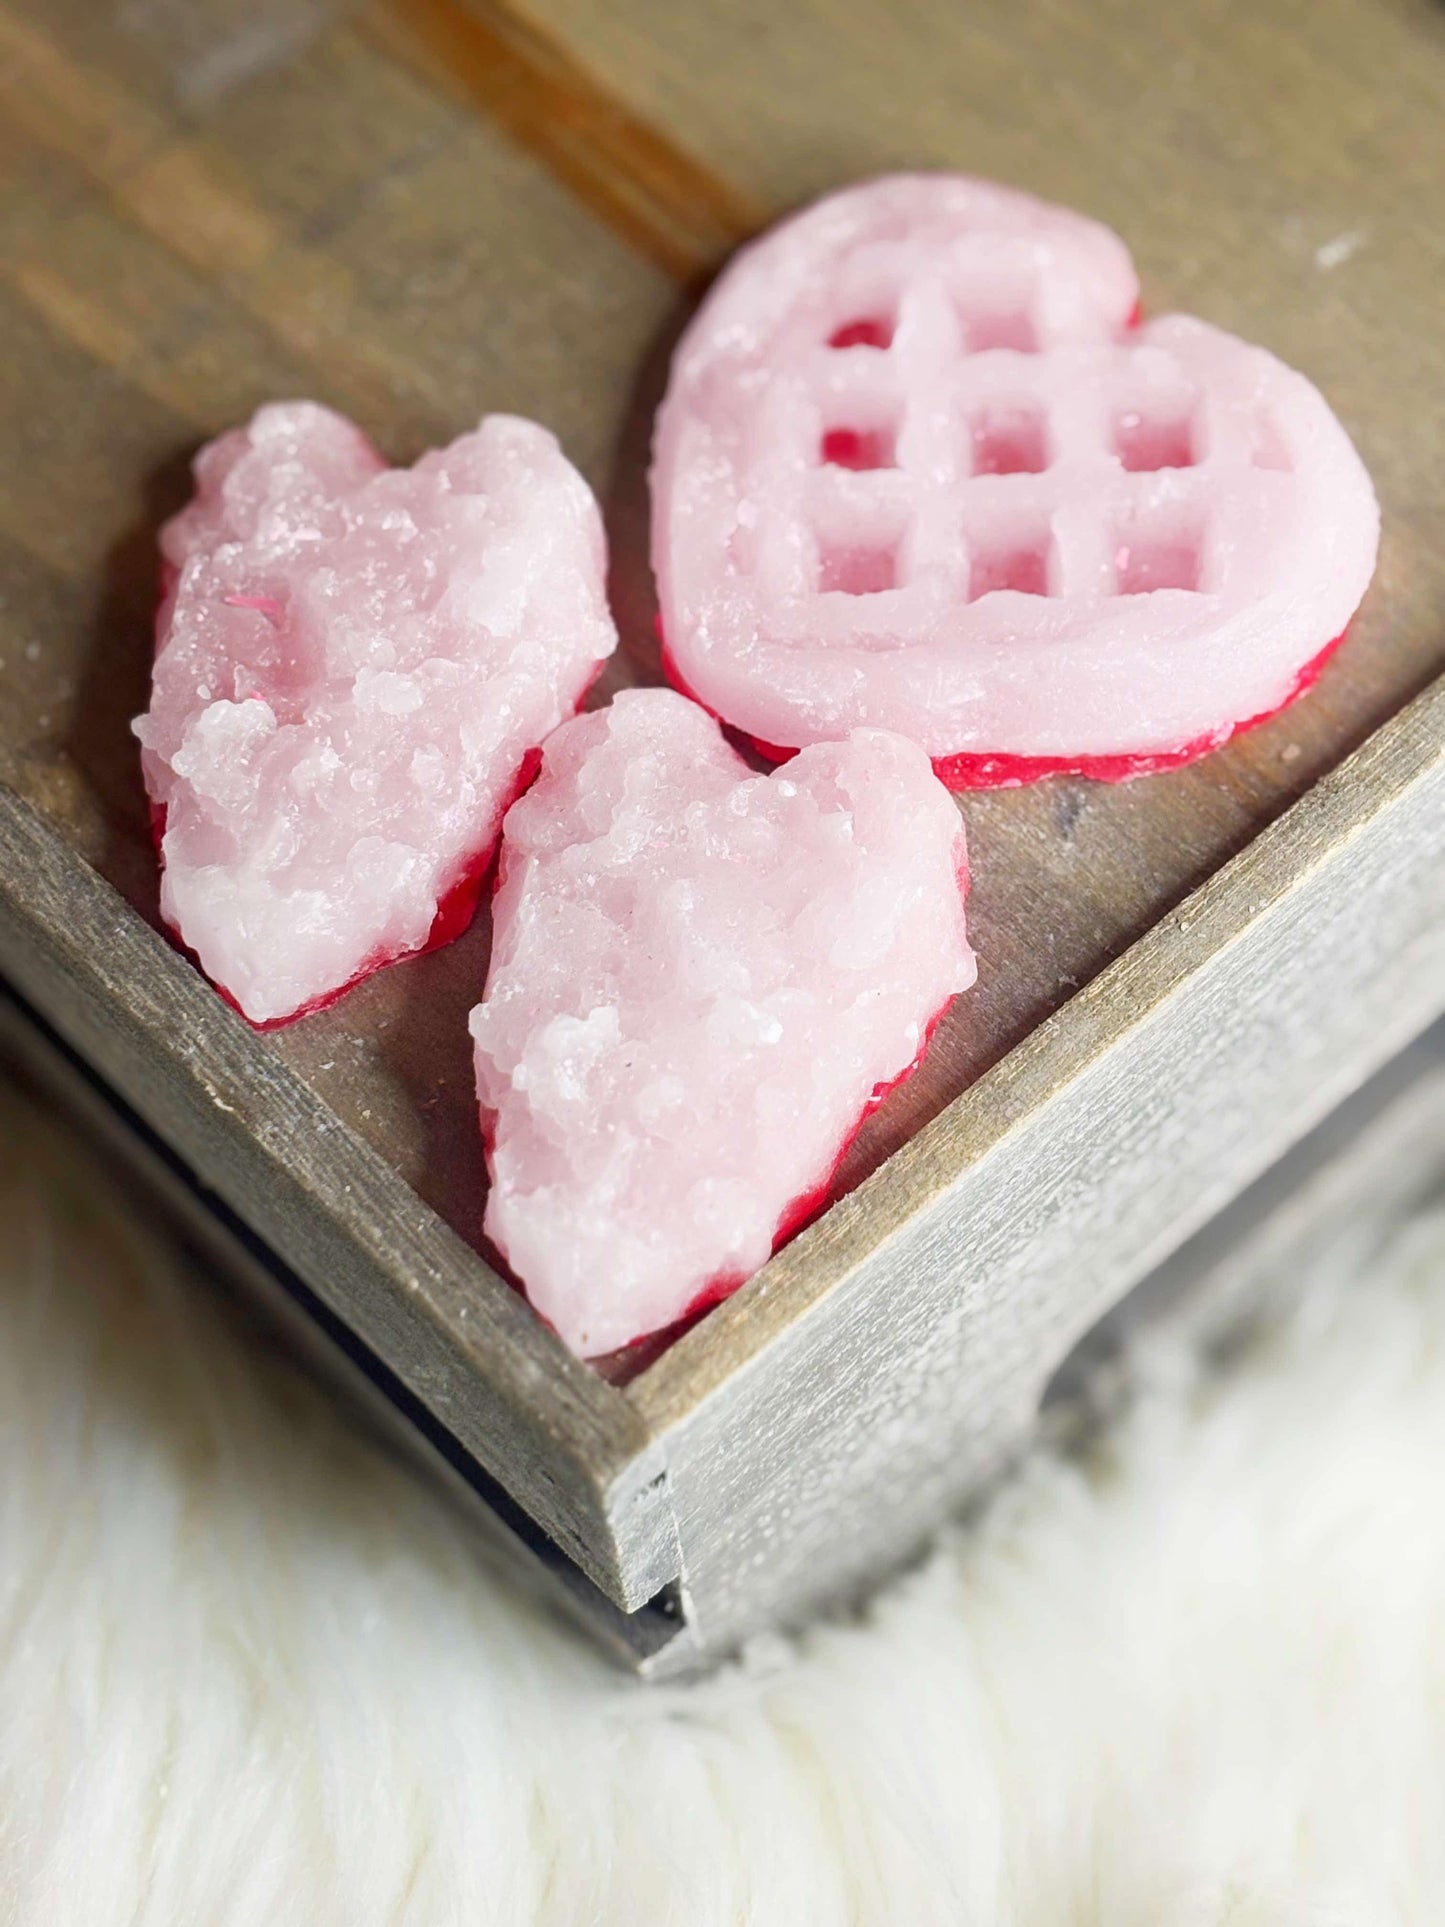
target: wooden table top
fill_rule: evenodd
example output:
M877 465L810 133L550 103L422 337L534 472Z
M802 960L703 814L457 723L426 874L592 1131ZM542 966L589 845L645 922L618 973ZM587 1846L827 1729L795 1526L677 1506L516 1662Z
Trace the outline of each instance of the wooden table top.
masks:
M623 648L597 694L658 677L645 542L645 446L670 347L708 275L739 240L796 203L849 179L892 167L949 166L994 176L1078 207L1118 228L1140 263L1147 311L1188 310L1267 345L1318 382L1354 436L1381 492L1385 532L1379 576L1349 641L1306 702L1192 769L1117 789L1066 780L963 800L977 879L970 909L981 982L939 1034L924 1070L875 1115L840 1178L856 1182L1445 666L1445 219L1445 10L1427 0L1272 0L1258 6L923 0L699 0L379 1L0 1L0 774L153 921L157 883L130 719L146 702L158 521L182 503L194 447L272 397L310 394L349 413L399 461L503 408L555 428L605 503ZM336 1007L275 1035L270 1045L467 1239L478 1233L483 1185L464 1017L485 976L486 917L457 945L375 978Z

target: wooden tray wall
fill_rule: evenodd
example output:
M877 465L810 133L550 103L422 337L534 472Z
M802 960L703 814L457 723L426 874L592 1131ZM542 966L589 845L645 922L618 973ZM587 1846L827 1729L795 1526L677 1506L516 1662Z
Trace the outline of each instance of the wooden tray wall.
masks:
M660 0L378 0L195 0L187 7L0 0L0 775L152 924L157 882L129 719L146 701L157 523L184 500L195 445L275 395L311 394L352 414L399 461L503 408L553 426L604 500L623 648L593 700L658 676L646 551L645 446L670 347L707 277L737 242L795 203L849 178L897 165L966 167L1071 203L1117 226L1141 265L1147 310L1189 309L1271 347L1317 380L1355 437L1381 493L1386 527L1380 574L1348 643L1306 703L1190 770L1119 789L1067 781L964 799L976 882L969 909L981 980L940 1031L923 1071L879 1111L849 1156L838 1185L851 1189L1290 805L1445 665L1445 463L1441 456L1445 11L1425 0L1276 0L1268 7L941 0L669 5ZM430 1249L432 1214L475 1246L484 1194L464 1018L485 977L486 916L457 945L377 977L336 1007L265 1040L275 1062L417 1194L405 1238ZM577 1382L546 1342L535 1349L575 1391Z

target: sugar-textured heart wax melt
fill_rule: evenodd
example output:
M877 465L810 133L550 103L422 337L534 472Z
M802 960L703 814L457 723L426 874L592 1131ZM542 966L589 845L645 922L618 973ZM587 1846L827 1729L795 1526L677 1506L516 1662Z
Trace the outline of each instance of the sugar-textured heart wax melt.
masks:
M604 596L605 548L596 502L548 432L522 419L498 416L406 469L391 469L349 421L311 402L264 406L249 425L206 446L196 460L196 496L161 534L168 581L160 613L151 707L136 724L163 857L161 910L215 982L254 1023L282 1022L326 1002L372 969L464 929L503 816L549 731L573 713L617 638Z
M666 1325L749 1277L819 1199L862 1117L920 1058L934 1020L976 974L965 931L966 849L958 810L914 744L874 730L810 749L771 776L755 776L704 711L668 690L621 693L610 708L569 722L547 742L539 780L505 819L487 994L470 1019L491 1178L485 1226L540 1310L578 1354L595 1357Z
M956 175L886 177L836 194L782 224L739 255L708 296L678 348L654 440L654 551L667 664L674 681L760 744L788 750L866 724L909 734L955 787L1017 782L1063 769L1116 779L1187 761L1282 706L1307 686L1360 602L1374 567L1379 518L1368 474L1318 390L1269 354L1199 321L1176 315L1137 326L1137 280L1123 243L1095 222L1013 191Z

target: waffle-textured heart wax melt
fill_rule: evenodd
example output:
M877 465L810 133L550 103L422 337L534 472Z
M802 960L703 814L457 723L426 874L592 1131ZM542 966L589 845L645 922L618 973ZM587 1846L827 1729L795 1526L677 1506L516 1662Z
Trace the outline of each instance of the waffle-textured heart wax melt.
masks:
M1015 782L1063 769L1115 779L1187 761L1282 706L1307 685L1356 608L1373 570L1379 521L1369 476L1318 390L1268 354L1197 320L1173 316L1138 326L1136 277L1121 241L1092 221L980 180L938 175L889 177L841 192L782 224L733 261L679 344L654 440L654 557L668 670L679 685L760 743L790 749L866 724L908 734L954 786Z
M546 431L519 418L495 417L408 469L390 469L352 423L312 403L265 406L250 423L201 450L193 501L161 535L169 581L159 619L151 708L135 725L162 839L162 911L213 979L254 1023L281 1022L320 1005L374 968L465 929L502 818L550 729L572 713L617 640L604 595L604 535L592 495Z
M666 690L623 692L608 709L569 722L547 742L539 780L505 819L487 994L470 1019L491 1177L485 1228L563 1339L583 1357L609 1352L741 1284L817 1203L863 1114L920 1059L933 1021L976 974L964 924L965 844L956 807L914 744L873 730L809 749L772 776L755 776L701 709Z

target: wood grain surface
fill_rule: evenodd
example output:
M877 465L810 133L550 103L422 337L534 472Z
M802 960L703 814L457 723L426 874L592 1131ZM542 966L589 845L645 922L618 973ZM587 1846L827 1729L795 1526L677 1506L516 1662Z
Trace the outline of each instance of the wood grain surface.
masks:
M156 521L182 501L193 447L274 394L312 393L352 413L398 460L504 406L553 425L607 503L625 653L601 690L655 676L643 482L647 429L671 341L704 274L749 230L806 196L876 167L968 166L1065 199L1116 224L1139 258L1151 308L1183 306L1265 342L1319 380L1356 437L1381 489L1387 529L1380 578L1347 648L1307 704L1196 769L1118 790L1069 781L964 801L978 878L972 908L982 979L938 1036L924 1072L877 1114L840 1176L850 1188L1295 797L1445 661L1445 484L1439 452L1442 252L1441 10L1356 0L1264 8L884 5L698 6L553 0L535 12L442 0L367 7L0 0L4 380L0 425L0 776L38 806L151 919L156 883L128 718L145 702ZM485 974L485 919L456 947L393 972L274 1039L274 1050L471 1242L483 1194L462 1018Z
M1117 789L1066 780L964 800L976 881L970 911L981 981L940 1030L923 1071L876 1113L839 1175L852 1199L628 1390L580 1392L570 1364L476 1258L484 1188L464 1019L486 973L487 918L447 950L382 973L330 1010L257 1041L132 917L110 925L100 897L85 912L147 981L140 992L97 970L122 1005L164 992L240 1080L271 1084L277 1114L226 1127L173 1065L165 1075L174 1124L264 1204L264 1171L312 1186L300 1209L336 1265L369 1264L380 1325L387 1223L399 1224L391 1272L433 1279L409 1347L441 1376L470 1356L483 1403L468 1421L483 1444L533 1401L514 1478L580 1560L632 1603L668 1562L652 1523L596 1528L595 1506L644 1507L646 1442L677 1427L686 1511L717 1445L719 1387L773 1343L797 1344L805 1315L954 1182L998 1124L999 1089L1039 1113L1081 1073L1068 1048L1098 1026L1083 988L1100 984L1115 1032L1168 996L1174 963L1202 975L1250 926L1204 920L1182 951L1168 950L1171 914L1445 667L1445 336L1438 319L1445 274L1445 11L1431 0L1188 0L1187 4L910 0L693 0L368 0L0 0L0 778L154 926L157 882L130 719L146 702L158 522L183 502L194 448L272 396L310 394L348 412L398 461L505 408L554 427L604 501L623 649L592 700L658 675L646 554L645 454L670 348L710 274L741 239L803 198L893 166L956 166L1017 183L1110 221L1135 251L1150 311L1185 308L1268 345L1319 383L1360 445L1385 509L1381 572L1348 642L1305 703L1192 769ZM79 969L59 892L28 936L60 970ZM9 862L45 867L48 845L7 808ZM459 1330L465 1304L500 1334L494 1367ZM1440 721L1438 702L1396 742L1396 776ZM320 1177L314 1147L329 1131L340 1161ZM907 1157L854 1190L910 1139ZM364 1173L362 1218L344 1197Z

